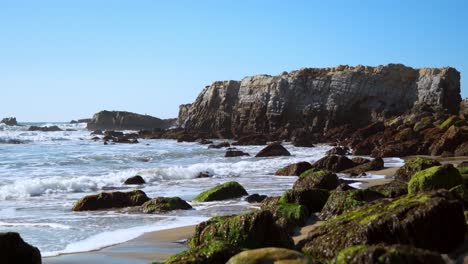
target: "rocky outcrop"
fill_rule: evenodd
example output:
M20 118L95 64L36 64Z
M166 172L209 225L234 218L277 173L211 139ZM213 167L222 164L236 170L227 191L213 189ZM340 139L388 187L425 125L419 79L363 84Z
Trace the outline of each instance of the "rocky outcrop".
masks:
M136 190L128 192L103 192L99 194L93 195L88 195L84 197L76 202L72 209L74 211L85 211L100 210L114 208L120 208L134 206L139 206L150 200L143 191L139 190Z
M213 188L203 192L197 196L192 200L199 202L204 202L224 200L229 199L238 198L248 194L246 190L238 182L232 181L231 182L227 182L219 185Z
M131 177L125 180L124 183L124 184L129 185L139 185L144 184L146 183L144 179L139 175L137 175L132 177Z
M270 144L266 147L261 150L255 157L264 157L283 156L289 156L291 155L289 151L279 143L275 142Z
M415 69L399 64L390 64L385 66L370 67L366 66L340 66L332 68L306 68L277 76L259 75L244 78L240 81L217 81L204 89L193 104L182 106L178 121L188 130L210 133L212 136L227 137L258 133L266 134L286 129L285 134L292 133L295 129L308 127L317 132L350 123L354 127L361 127L373 121L380 121L387 117L401 114L410 109L416 104L421 103L447 110L451 113L458 114L460 106L460 74L455 68L431 68Z
M142 115L134 113L122 111L103 111L96 113L88 123L87 128L90 130L94 130L98 129L105 130L121 130L160 129L167 129L175 124L175 120L171 119L165 120L154 117L147 115Z
M6 118L3 118L0 122L1 123L3 123L9 126L16 126L18 125L17 121L15 117L10 117Z
M144 203L141 207L143 213L163 213L168 212L174 210L187 210L192 209L192 206L190 205L185 201L178 197L158 197L150 200Z
M0 263L6 263L37 264L41 264L41 256L40 251L36 248L23 241L19 234L15 232L8 232L4 233L0 233Z
M28 131L36 131L49 132L64 131L57 126L55 125L52 126L47 126L43 127L37 126L30 126L28 129Z

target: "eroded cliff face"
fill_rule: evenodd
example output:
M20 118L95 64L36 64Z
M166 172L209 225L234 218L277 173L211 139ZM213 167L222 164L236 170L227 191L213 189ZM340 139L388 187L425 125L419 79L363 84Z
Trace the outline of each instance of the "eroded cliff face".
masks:
M134 113L123 111L102 111L95 114L91 120L87 123L87 129L92 130L100 129L103 130L137 130L144 129L148 130L157 129L166 129L171 127L176 123L176 119L161 119L147 115L142 115Z
M254 133L271 133L283 129L306 128L316 132L322 132L327 129L345 124L350 124L357 127L405 112L417 104L424 103L433 107L447 110L451 113L457 113L461 102L460 91L460 73L454 68L415 69L399 64L391 64L384 66L373 67L361 66L352 67L340 66L332 68L306 68L277 76L259 75L244 78L240 81L218 81L204 89L193 104L182 107L178 122L188 130L211 133L213 135L223 137L239 136Z

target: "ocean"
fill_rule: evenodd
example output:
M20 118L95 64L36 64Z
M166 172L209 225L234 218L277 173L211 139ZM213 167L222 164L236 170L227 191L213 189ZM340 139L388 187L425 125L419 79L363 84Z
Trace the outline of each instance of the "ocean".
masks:
M303 148L285 144L292 155L287 157L259 158L253 156L265 146L238 146L239 149L252 155L232 158L224 158L225 149L208 149L206 145L195 143L178 143L173 140L154 139L150 140L139 139L139 144L103 144L102 139L95 142L84 124L50 123L23 123L24 126L7 126L0 123L0 232L14 231L19 233L25 241L39 248L43 256L53 256L66 253L89 251L130 240L146 232L196 224L217 215L237 214L259 208L241 199L203 203L189 202L200 192L227 181L238 181L251 194L257 193L272 196L281 195L283 191L291 188L297 177L286 177L272 176L276 170L289 164L302 161L313 162L324 156L331 146L319 145L313 148ZM194 209L176 211L166 214L145 214L127 213L121 210L86 212L74 212L70 209L76 201L86 195L108 190L128 191L136 188L141 189L151 198L161 196L178 196L190 203ZM29 125L49 126L54 125L74 131L44 132L27 131ZM140 174L148 184L140 186L122 185L126 178ZM397 158L385 158L386 167L401 166L403 161ZM214 177L206 178L196 178L200 172L209 172ZM368 175L369 179L383 177L378 175ZM25 144L8 144L16 140Z

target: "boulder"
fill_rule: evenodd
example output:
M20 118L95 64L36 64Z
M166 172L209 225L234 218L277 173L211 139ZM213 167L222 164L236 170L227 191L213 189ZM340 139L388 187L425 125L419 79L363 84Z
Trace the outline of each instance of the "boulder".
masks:
M454 152L454 156L468 156L468 141L465 141L465 142L456 147L455 151Z
M356 164L351 160L345 156L330 155L320 159L313 164L312 166L315 168L328 170L334 172L338 172L355 167Z
M270 144L259 152L255 157L262 157L281 156L289 156L291 155L287 149L283 147L280 143L272 143Z
M357 166L362 165L371 161L372 160L360 157L355 157L351 159L354 163Z
M365 205L370 202L385 198L384 194L368 189L353 189L351 190L342 191L340 190L336 190L331 192L329 197L320 214L320 217L323 219L339 215Z
M208 178L213 176L213 174L211 172L207 171L201 171L203 172L199 172L196 177L197 178Z
M349 148L347 147L335 147L326 152L327 155L338 155L340 156L347 155L351 154Z
M463 179L460 174L459 171L450 164L446 164L441 166L435 166L418 172L412 176L408 184L408 193L413 194L413 193L422 192L440 189L450 189L455 186L463 184Z
M291 250L282 248L275 248L271 247L269 248L264 248L244 251L236 255L229 260L226 264L265 264L269 263L280 264L311 264L313 263L309 258L302 254L296 251Z
M364 245L354 246L346 248L339 252L336 258L331 262L334 264L383 264L389 263L408 264L446 264L446 262L439 253L404 245L389 245L379 244L370 246Z
M185 133L177 137L177 142L194 142L198 139L195 136L187 133Z
M19 234L15 232L4 232L0 234L0 263L10 264L40 264L42 263L40 251L35 247L23 241L23 240Z
M406 181L402 181L396 179L388 183L382 185L378 185L370 187L369 189L380 193L389 198L395 198L400 196L405 195L408 193L408 184Z
M9 117L7 118L3 118L0 122L0 123L4 123L5 125L12 126L16 126L18 125L17 121L15 117Z
M341 215L312 230L307 237L298 243L298 248L306 254L327 262L337 256L339 252L348 247L359 245L373 245L381 243L392 244L404 244L420 248L446 253L451 251L464 241L466 226L462 203L453 197L448 191L442 190L436 192L415 194L403 196L397 199L384 199Z
M230 181L232 182L227 182L219 185L213 188L203 192L197 196L192 200L199 202L203 202L223 200L237 198L248 195L247 191L238 183L234 181Z
M73 207L72 211L83 211L98 210L116 208L120 208L134 206L139 206L150 200L143 191L139 190L135 190L128 192L103 192L98 194L92 195L88 195L77 201Z
M336 188L340 183L338 178L336 174L329 171L323 170L318 171L315 169L311 169L301 174L300 178L294 183L293 189L321 189L332 190Z
M213 141L202 138L203 139L197 139L196 142L200 144L206 145L208 144L212 144L213 142Z
M28 129L28 131L36 131L49 132L64 131L58 127L54 125L55 126L38 127L40 126L30 126Z
M166 129L174 125L174 120L164 120L154 117L147 115L142 115L134 113L122 111L102 111L93 115L91 119L87 124L87 130L95 130L99 129L104 130L137 130L146 129L150 130L156 128Z
M253 194L248 196L244 199L248 202L251 203L259 203L266 199L268 197L265 195Z
M468 138L468 135L463 132L462 130L457 127L453 125L446 130L446 131L443 135L430 146L431 155L434 156L440 155L442 152L447 151L453 152L460 145Z
M230 146L231 145L227 142L220 142L222 143L215 144L211 144L207 147L210 148L218 149L223 148L229 148Z
M191 206L185 201L178 197L158 197L150 200L144 203L141 207L142 212L145 213L149 214L154 213L163 213L174 210L185 210L192 209L192 206Z
M357 175L365 172L370 171L380 170L384 168L384 162L382 158L378 157L371 161L346 170L340 172L343 173L355 174Z
M206 242L196 247L192 247L184 251L170 257L163 264L201 264L199 263L208 264L213 264L226 263L231 257L235 255L241 251L241 249L230 244L223 240L219 239L215 239Z
M300 226L304 226L308 219L310 214L306 206L301 204L284 202L285 200L279 199L277 205L270 210L273 214L276 224L289 232L293 231L295 227Z
M235 149L230 149L232 150L227 150L226 154L225 152L225 157L233 157L246 156L250 156L249 154L239 150Z
M302 174L304 172L312 168L312 166L310 163L306 162L298 162L300 163L296 163L288 165L276 171L275 174L277 176L298 176Z
M252 135L249 135L241 137L235 142L234 141L233 145L266 145L268 139L265 135L261 134L256 134Z
M124 184L129 185L137 185L144 184L146 183L144 179L139 175L138 175L131 177L125 180Z
M425 169L435 166L439 166L440 164L439 162L433 159L424 157L415 157L417 158L413 158L406 161L405 162L404 166L400 167L397 171L395 175L395 179L408 182L414 174Z
M291 189L293 190L288 190L284 192L279 201L279 203L290 203L302 205L307 206L308 212L312 213L321 211L326 203L329 197L329 191L321 189Z

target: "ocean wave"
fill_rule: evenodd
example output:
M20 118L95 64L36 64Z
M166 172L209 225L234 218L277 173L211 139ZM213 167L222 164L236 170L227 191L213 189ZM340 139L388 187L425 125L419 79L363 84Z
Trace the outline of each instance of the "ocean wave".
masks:
M0 222L0 227L42 227L58 229L63 229L67 230L72 228L71 226L55 223L16 223Z

